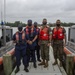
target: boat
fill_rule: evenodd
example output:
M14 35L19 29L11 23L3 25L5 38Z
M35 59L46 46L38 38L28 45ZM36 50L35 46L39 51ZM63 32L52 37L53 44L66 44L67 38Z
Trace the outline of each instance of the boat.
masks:
M60 62L58 59L58 65L54 66L52 64L54 61L53 52L53 48L50 46L49 50L50 48L50 54L49 52L50 56L49 67L47 68L42 67L44 66L38 66L38 62L39 63L37 60L37 68L35 68L33 67L33 63L31 62L29 63L29 67L28 68L30 72L28 73L26 73L23 69L24 67L22 63L21 62L20 71L16 74L15 73L16 65L14 68L12 72L11 71L11 75L38 75L39 74L40 75L44 74L42 75L67 75L67 69L69 70L70 68L69 74L68 75L75 75L75 35L74 36L75 29L75 25L71 27L68 29L68 39L67 44L64 48L64 56L63 57L64 59L62 63L64 64L62 65L64 66L60 67ZM73 55L73 60L74 60L73 62L74 64L70 64L74 66L72 67L74 68L70 69L71 67L70 66L67 68L66 67L68 63L69 65L69 62L66 62L68 54L69 55ZM14 50L15 52L14 44L13 47L8 50L7 49L5 53L8 54L12 54L10 55L14 56ZM1 55L0 60L0 64L3 64L3 61L2 63L3 59Z
M12 40L13 33L13 29L11 27L7 26L5 26L6 34L5 32L6 36L6 44L3 43L4 39L3 40L4 36L3 38L4 35L3 34L4 30L2 26L0 24L0 73L3 71L3 55L7 53L10 54L14 55L12 54L14 54L14 50L12 49L14 49L14 45L11 40ZM0 75L1 75L2 74L0 74Z
M71 67L73 64L72 71L72 75L75 75L75 25L71 26L68 30L68 41L65 47L64 48L64 68L66 71L66 59L67 55L73 56L73 61L72 62L74 63L71 63Z

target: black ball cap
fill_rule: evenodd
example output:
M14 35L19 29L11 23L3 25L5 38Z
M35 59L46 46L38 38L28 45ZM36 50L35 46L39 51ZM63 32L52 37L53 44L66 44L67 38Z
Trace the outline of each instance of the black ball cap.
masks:
M22 31L23 28L22 25L19 25L18 28L19 31Z
M34 22L34 25L37 25L37 22Z
M32 23L32 20L28 20L28 23Z

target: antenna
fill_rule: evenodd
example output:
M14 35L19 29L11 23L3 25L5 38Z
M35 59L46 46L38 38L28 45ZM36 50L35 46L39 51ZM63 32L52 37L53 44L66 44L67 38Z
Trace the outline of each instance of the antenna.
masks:
M2 31L3 35L3 45L6 46L6 28L5 24L6 16L6 0L2 0L4 1L3 5L4 3L4 20L3 29L3 33Z
M4 24L6 24L6 0L4 0Z
M2 0L1 1L1 25L3 21L3 19L2 8Z

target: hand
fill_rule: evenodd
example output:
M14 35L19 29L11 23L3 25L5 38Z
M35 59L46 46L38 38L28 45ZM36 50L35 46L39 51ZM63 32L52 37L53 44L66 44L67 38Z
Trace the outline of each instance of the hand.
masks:
M50 46L52 44L48 43L47 46Z
M31 46L33 42L31 41L29 41L29 43Z
M65 42L64 44L64 48L66 46Z
M38 45L40 45L40 42L38 42Z
M27 40L27 43L29 43L29 40Z

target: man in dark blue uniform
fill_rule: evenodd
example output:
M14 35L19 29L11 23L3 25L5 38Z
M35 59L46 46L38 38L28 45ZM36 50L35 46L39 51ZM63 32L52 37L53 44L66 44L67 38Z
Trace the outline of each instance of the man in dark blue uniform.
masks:
M23 60L24 70L27 72L29 72L28 68L27 70L28 65L27 67L27 62L26 49L27 46L26 41L26 36L24 31L22 31L23 27L22 26L18 26L18 30L13 36L13 42L16 43L15 47L15 51L16 61L17 69L16 67L15 73L16 73L20 70L19 67L21 63L21 58L23 58Z
M37 55L37 59L40 63L41 62L40 57L40 46L38 44L39 38L39 34L40 30L37 26L37 22L34 22L34 26L36 29L38 34L38 38L36 40L36 44L37 44L35 48Z
M27 50L28 60L27 59L28 63L29 66L30 57L32 59L34 68L38 67L36 66L36 62L35 51L36 42L37 36L37 32L33 25L32 24L32 20L28 20L28 25L24 30L26 34L27 38Z

